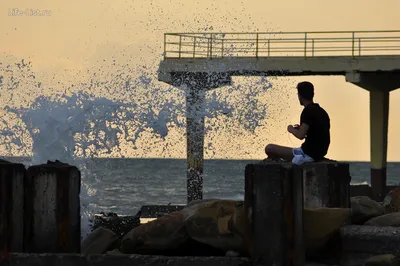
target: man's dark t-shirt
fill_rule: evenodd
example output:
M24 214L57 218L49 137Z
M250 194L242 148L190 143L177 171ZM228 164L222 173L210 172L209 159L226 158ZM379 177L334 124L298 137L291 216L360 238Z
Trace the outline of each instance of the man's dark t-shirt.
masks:
M325 110L316 103L312 103L307 105L301 113L300 124L304 123L309 126L305 140L301 147L304 153L309 156L315 160L320 160L327 154L328 148L330 144L330 120L329 116Z

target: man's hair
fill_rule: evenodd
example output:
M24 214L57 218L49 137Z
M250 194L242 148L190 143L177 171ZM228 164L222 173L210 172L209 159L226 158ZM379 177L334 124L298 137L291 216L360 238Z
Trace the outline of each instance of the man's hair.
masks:
M304 98L304 99L308 100L312 100L314 96L314 87L312 83L307 81L302 82L298 83L297 87L298 91L298 94Z

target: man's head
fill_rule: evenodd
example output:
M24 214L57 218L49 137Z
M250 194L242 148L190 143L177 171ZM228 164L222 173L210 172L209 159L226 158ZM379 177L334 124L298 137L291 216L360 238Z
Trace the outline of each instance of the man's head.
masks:
M313 84L307 81L303 81L303 82L298 83L297 88L299 101L301 105L305 105L311 102L313 102L314 92L314 88Z

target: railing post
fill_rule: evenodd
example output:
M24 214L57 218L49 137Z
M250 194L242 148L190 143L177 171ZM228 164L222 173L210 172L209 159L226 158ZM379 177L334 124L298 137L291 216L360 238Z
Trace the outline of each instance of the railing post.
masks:
M193 58L195 58L195 54L196 44L196 37L194 37L193 46Z
M210 37L210 58L214 57L213 56L212 52L212 48L213 34L211 34Z
M167 34L165 32L164 35L164 60L167 56L166 55L166 38Z
M314 56L314 39L312 39L312 56Z
M352 32L352 55L354 58L354 46L355 44L354 45L355 39L354 41L355 33L356 32Z
M268 39L268 58L270 55L270 39Z
M210 40L211 39L207 38L207 57L211 56L210 55Z
M259 39L259 35L260 34L256 33L256 58L258 58L258 49L259 47L258 48L259 42L258 44Z
M359 57L361 54L361 38L358 39L359 45L358 43L359 49Z
M307 33L305 33L305 37L304 50L304 57L307 57Z
M222 59L224 56L224 39L222 39L222 43L221 54Z
M179 58L181 58L181 48L182 36L179 36Z

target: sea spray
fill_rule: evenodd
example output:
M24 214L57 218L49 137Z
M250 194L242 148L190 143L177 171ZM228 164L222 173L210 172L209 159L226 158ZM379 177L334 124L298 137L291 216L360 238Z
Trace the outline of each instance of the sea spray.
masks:
M43 163L49 160L58 160L78 166L82 172L82 232L84 236L89 230L89 215L101 211L91 204L90 198L96 194L87 179L94 176L89 171L90 158L105 157L126 157L126 149L137 149L137 141L149 134L159 141L157 145L164 145L165 150L170 149L166 140L171 129L185 132L186 120L185 87L178 88L162 85L145 73L141 73L135 78L127 73L129 68L112 75L107 74L110 79L106 80L97 74L93 74L88 82L74 84L64 89L64 93L51 93L51 87L37 80L24 63L13 67L8 66L2 69L0 86L2 93L9 95L8 101L3 102L4 115L1 120L0 132L2 149L8 151L8 156L16 151L33 157L31 164ZM209 138L205 144L207 157L212 158L215 150L213 137L224 131L233 137L244 130L254 133L267 114L267 107L262 102L262 98L271 85L264 76L249 82L208 91L203 111L198 114L206 116L205 133ZM151 153L152 146L141 146L143 154ZM94 177L95 182L102 182L99 178ZM182 137L182 143L175 145L186 145Z

